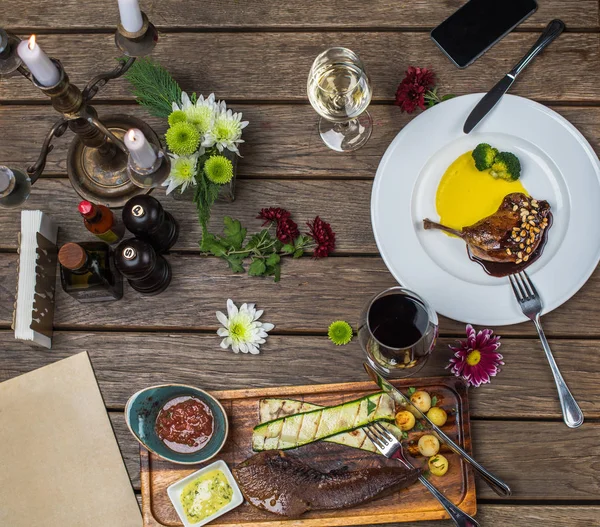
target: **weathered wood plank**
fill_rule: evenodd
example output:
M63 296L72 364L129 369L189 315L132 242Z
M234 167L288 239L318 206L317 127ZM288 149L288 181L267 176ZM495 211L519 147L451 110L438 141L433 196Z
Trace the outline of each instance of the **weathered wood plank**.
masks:
M381 157L394 137L416 114L408 115L400 112L398 107L391 105L372 105L370 109L375 125L372 136L367 144L357 152L342 155L327 148L323 143L317 132L318 117L310 105L259 105L236 103L231 106L251 122L244 132L245 143L242 149L243 158L239 161L238 172L243 177L312 177L343 178L354 177L369 178L374 176ZM0 137L7 138L0 142L0 160L4 165L26 168L36 160L45 135L58 116L49 106L0 106ZM600 107L579 107L551 106L577 127L600 154ZM166 129L166 121L150 117L145 110L136 105L98 106L100 116L111 114L132 114L145 120L161 135ZM45 173L65 175L66 171L66 160L71 134L54 141L55 149L49 156Z
M337 235L337 251L344 252L378 254L371 228L369 211L371 181L351 180L342 182L327 180L246 180L236 183L236 201L233 205L224 202L215 204L211 223L213 232L220 232L223 225L223 217L229 215L238 219L252 232L258 232L263 222L255 218L262 207L281 206L290 210L301 229L306 230L305 223L318 215L332 223ZM33 192L23 208L48 212L60 226L59 243L76 240L93 240L76 209L81 198L73 191L68 179L57 179L43 178L38 181ZM201 229L198 222L194 204L190 201L180 201L166 195L163 189L159 189L152 194L161 200L167 210L173 214L180 224L180 236L174 249L198 252L198 241L201 237ZM20 230L20 210L0 209L0 223L1 227L0 249L17 249L17 235ZM334 196L336 207L331 205ZM116 214L120 217L121 211L117 209Z
M443 0L436 2L435 9L425 0L398 3L391 0L371 0L367 12L364 4L358 0L347 0L342 10L337 3L324 3L317 0L306 0L302 2L282 2L275 0L253 0L242 2L227 0L216 2L198 2L191 0L167 0L162 2L142 1L141 6L156 26L161 29L184 27L189 29L262 28L388 28L392 29L434 27L458 8L463 2L455 0ZM8 29L30 28L47 31L58 28L70 30L116 28L119 19L116 2L99 3L89 2L82 11L78 0L66 0L60 3L50 0L45 0L32 4L20 0L4 14L3 25ZM541 29L553 18L562 18L569 28L598 28L598 3L593 0L546 0L539 3L538 11L519 27L530 29ZM65 16L65 13L77 13L73 16Z
M407 66L418 65L431 67L437 73L442 93L462 94L488 90L504 72L509 70L530 47L537 38L536 34L516 33L509 35L470 67L462 70L456 69L425 33L388 32L264 33L177 33L164 35L152 56L166 65L184 89L206 93L215 92L219 98L243 100L306 100L306 78L312 62L319 52L333 45L349 47L361 56L372 79L375 100L391 100ZM533 62L516 83L511 93L545 101L600 101L600 86L595 80L600 74L600 33L565 33ZM113 67L115 52L112 34L61 34L40 36L39 43L50 54L59 58L73 82L81 86L93 75ZM43 100L44 96L31 84L21 78L12 78L0 84L0 101ZM105 99L131 99L130 90L123 80L109 84L98 97Z
M0 332L0 347L3 351L0 363L0 382L86 350L90 355L106 405L112 409L123 408L130 395L149 385L175 383L196 385L209 391L274 386L324 384L366 380L362 366L364 355L356 339L347 347L337 348L325 337L271 336L258 356L236 354L219 348L220 338L215 335L197 334L60 332L55 333L52 351L15 341L10 332ZM540 345L536 340L504 339L502 350L506 364L491 385L470 391L471 415L477 418L543 418L560 419L561 415L555 387ZM600 419L600 341L557 340L552 342L553 350L564 376L588 419ZM455 339L441 339L426 368L419 373L420 377L446 375L445 367L452 354L447 345ZM326 362L332 367L314 368ZM572 359L586 356L585 361ZM264 319L271 320L267 310Z
M559 506L550 504L541 506L524 505L478 504L478 510L476 518L480 524L489 527L511 527L515 526L542 527L591 527L600 515L600 506ZM450 520L444 521L419 522L415 527L448 527L455 524ZM389 524L385 527L406 527L406 524Z
M269 321L277 325L278 331L295 332L324 332L331 321L341 318L355 324L364 305L373 294L397 284L379 257L340 257L316 260L308 257L283 262L282 281L277 283L243 274L232 274L221 259L191 255L168 255L173 271L173 280L168 290L157 297L144 297L126 285L124 299L118 302L82 305L67 294L58 286L54 326L58 328L100 329L104 328L123 329L217 329L214 311L225 309L226 298L231 298L238 302L250 301L269 311ZM600 294L600 272L596 272L578 294L563 306L544 317L544 327L547 334L553 336L600 337L597 321L600 308L597 299ZM0 327L8 327L12 319L16 274L16 254L0 252ZM525 323L514 326L501 327L500 335L536 335L532 324ZM441 318L440 325L441 334L464 334L464 324Z
M596 500L600 489L600 483L595 465L600 449L597 439L600 429L600 423L585 423L580 429L568 430L563 423L553 422L475 421L471 423L475 458L508 482L513 490L513 498L524 500ZM134 487L139 489L139 451L138 444L126 427L122 413L110 412L111 418ZM499 497L479 479L477 485L478 498L495 499ZM577 455L573 455L573 444L577 444Z

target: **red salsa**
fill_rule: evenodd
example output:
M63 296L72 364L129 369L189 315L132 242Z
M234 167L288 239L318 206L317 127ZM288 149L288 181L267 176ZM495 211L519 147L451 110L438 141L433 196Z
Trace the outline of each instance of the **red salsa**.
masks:
M180 453L194 453L203 448L210 439L214 431L214 420L212 412L206 403L192 396L180 396L167 402L159 412L156 420L155 429L158 436L170 449Z

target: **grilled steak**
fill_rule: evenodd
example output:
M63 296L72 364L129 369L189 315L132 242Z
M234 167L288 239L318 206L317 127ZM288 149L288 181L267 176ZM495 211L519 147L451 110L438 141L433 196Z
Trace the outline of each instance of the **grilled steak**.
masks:
M455 230L427 219L423 221L424 229L439 229L462 238L467 244L472 255L482 260L493 262L521 264L528 261L541 243L545 229L549 226L551 218L550 205L545 201L538 201L520 193L511 193L504 198L498 210L493 214L470 226L465 227L460 231Z
M408 469L400 465L369 468L353 471L337 470L325 473L310 467L295 457L285 452L272 450L262 452L246 460L232 470L246 500L260 509L291 518L297 517L310 510L323 510L342 509L360 504L408 486L417 481L420 471L416 469Z

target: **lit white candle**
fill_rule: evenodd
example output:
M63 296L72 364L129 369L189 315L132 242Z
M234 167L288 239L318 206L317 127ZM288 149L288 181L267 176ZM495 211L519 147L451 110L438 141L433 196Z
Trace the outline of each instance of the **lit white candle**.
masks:
M132 158L136 165L140 168L147 169L153 166L156 162L157 158L157 154L151 144L146 139L141 130L137 129L130 129L125 135L124 142L129 151Z
M28 68L33 76L40 85L48 87L53 86L58 83L60 77L60 73L57 67L44 52L36 42L35 35L32 35L28 41L23 41L19 43L17 50L19 56Z
M137 0L118 0L120 14L121 24L125 30L131 33L136 33L142 28L143 22L141 11Z

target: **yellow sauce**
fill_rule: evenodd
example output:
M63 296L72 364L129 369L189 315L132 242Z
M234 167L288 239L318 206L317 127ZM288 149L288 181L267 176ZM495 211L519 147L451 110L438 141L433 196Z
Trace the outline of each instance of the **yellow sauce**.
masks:
M180 499L187 518L190 523L197 523L206 518L214 514L231 502L233 495L233 490L228 481L224 473L219 469L215 469L204 474L187 484L183 490Z
M519 192L529 195L519 180L511 182L495 178L485 171L481 172L476 168L470 151L460 156L448 167L439 184L436 195L436 208L440 218L440 223L457 230L470 225L496 212L502 201L507 194Z

